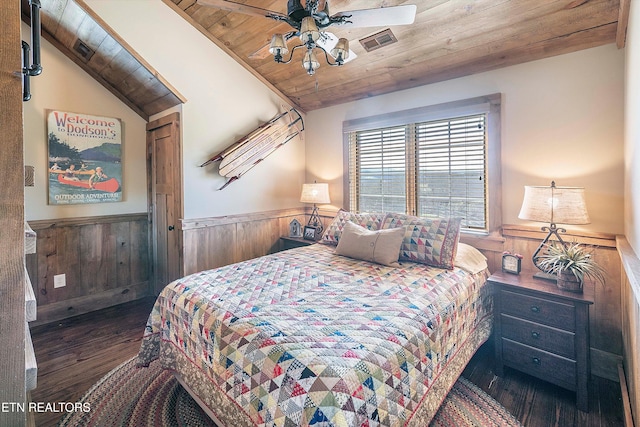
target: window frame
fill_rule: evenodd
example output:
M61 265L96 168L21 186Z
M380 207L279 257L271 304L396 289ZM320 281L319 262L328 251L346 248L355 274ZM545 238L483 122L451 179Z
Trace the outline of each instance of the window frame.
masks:
M486 166L487 186L486 206L487 212L487 231L480 231L464 230L464 234L499 236L502 222L501 143L501 93L432 105L350 120L343 122L343 198L345 209L350 210L350 196L349 165L350 161L349 148L349 136L351 132L396 126L401 126L413 123L441 120L462 116L485 113L487 130Z

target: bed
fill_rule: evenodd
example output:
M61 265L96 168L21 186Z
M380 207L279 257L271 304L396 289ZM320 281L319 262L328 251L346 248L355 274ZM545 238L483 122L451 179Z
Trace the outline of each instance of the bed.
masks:
M143 367L159 357L164 368L172 370L198 402L221 426L426 426L478 347L488 339L491 329L491 296L486 283L486 263L478 263L479 251L455 241L453 265L441 268L412 260L411 250L400 251L400 261L385 265L337 254L340 246L331 245L331 232L338 241L336 228L330 226L323 237L324 243L293 249L187 276L171 283L161 292L150 314L138 360ZM384 220L379 218L359 222L372 232L383 227ZM386 228L400 225L391 221Z

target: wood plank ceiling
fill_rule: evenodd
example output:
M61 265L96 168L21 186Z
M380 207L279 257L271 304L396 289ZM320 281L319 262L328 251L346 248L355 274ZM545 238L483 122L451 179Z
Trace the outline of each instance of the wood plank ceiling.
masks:
M291 64L276 64L271 56L252 55L269 43L272 34L292 30L287 24L262 17L227 11L200 4L195 0L163 0L219 46L229 51L233 56L261 79L271 85L303 110L307 111L403 89L446 80L615 42L617 31L626 31L626 21L618 29L618 17L628 0L419 0L330 0L330 14L344 11L410 4L418 5L415 24L391 27L399 42L367 53L358 41L386 28L345 29L335 25L326 29L337 36L348 38L357 58L341 67L330 67L320 58L321 65L314 76L308 76L301 65L302 53L297 51ZM287 15L287 0L234 0L234 2L272 10ZM298 38L289 41L290 49Z
M390 27L399 42L368 52L357 41L387 28L344 29L334 25L326 29L339 37L347 37L357 58L341 67L330 67L320 58L321 65L314 76L309 76L301 66L302 52L297 51L291 64L276 64L270 54L255 55L268 44L273 33L290 31L288 24L261 17L226 11L200 4L195 0L162 0L170 7L285 99L302 110L307 111L399 90L437 82L615 42L620 48L624 45L630 0L346 0L330 0L331 15L343 11L411 4L417 4L416 20L412 25ZM42 0L42 30L44 37L144 118L186 101L183 97L81 0ZM287 0L233 0L240 3L286 14ZM29 13L28 0L22 0L24 13ZM88 51L92 56L84 57L79 51Z
M81 0L41 0L41 20L43 37L110 91L139 115L146 120L151 116L186 101L184 97L173 87L103 21ZM30 23L29 0L22 0L23 21ZM44 72L47 64L43 64Z

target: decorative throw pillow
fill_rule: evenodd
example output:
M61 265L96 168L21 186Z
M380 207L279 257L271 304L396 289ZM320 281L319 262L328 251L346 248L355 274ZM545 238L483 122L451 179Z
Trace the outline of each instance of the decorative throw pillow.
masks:
M332 221L323 234L321 239L321 243L337 246L343 231L344 225L348 222L352 222L365 228L372 231L379 230L381 227L382 220L385 218L385 214L381 213L353 213L340 209Z
M381 228L386 229L402 227L406 230L400 252L399 260L403 260L421 263L440 268L453 269L460 232L461 218L450 218L428 219L402 214L392 214L386 215Z
M398 262L399 250L404 238L404 229L400 228L372 231L348 221L344 226L341 237L335 251L336 254L380 264L397 267L399 266Z

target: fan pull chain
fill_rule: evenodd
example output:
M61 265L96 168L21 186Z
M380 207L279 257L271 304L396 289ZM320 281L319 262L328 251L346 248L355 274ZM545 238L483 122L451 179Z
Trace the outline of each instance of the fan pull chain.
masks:
M315 76L315 92L318 93L319 84L318 79L316 74Z

